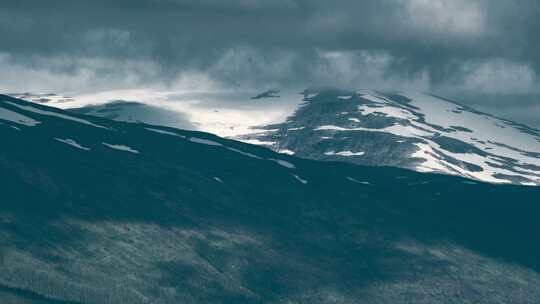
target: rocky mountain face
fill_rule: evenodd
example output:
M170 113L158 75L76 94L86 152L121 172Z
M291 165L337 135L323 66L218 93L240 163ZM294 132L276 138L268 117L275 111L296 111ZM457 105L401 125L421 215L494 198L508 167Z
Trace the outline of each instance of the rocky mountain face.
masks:
M332 90L313 90L304 92L304 104L284 123L259 127L265 131L236 137L241 140L264 145L277 151L309 159L343 161L362 165L402 167L422 172L432 172L463 176L468 178L495 183L509 183L525 185L540 185L540 131L506 120L482 113L443 98L427 94L405 92L393 93L371 92L348 92Z
M210 134L149 125L128 123L72 113L0 95L0 303L465 303L538 303L540 296L540 255L539 188L474 182L460 177L421 173L396 168L368 167L345 163L312 161L276 153L268 149L218 137Z

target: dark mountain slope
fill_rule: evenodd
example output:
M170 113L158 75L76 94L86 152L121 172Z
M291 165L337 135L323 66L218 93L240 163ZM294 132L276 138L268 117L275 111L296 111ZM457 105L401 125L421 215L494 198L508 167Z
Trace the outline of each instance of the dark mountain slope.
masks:
M538 188L475 183L456 177L418 173L400 169L304 160L278 154L266 149L206 134L140 124L132 124L70 113L0 95L0 180L2 187L0 205L0 303L416 303L537 303L540 298L540 253Z

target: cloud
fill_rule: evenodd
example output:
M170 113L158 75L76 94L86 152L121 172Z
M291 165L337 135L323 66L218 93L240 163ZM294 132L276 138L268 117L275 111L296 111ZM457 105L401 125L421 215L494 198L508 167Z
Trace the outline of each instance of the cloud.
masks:
M403 0L407 10L408 21L419 31L425 31L435 35L452 35L475 36L484 32L486 26L484 13L479 2L467 0Z
M258 52L253 47L236 47L225 50L221 56L207 69L207 73L213 77L217 78L231 86L243 88L263 85L269 87L276 85L282 85L280 78L276 75L283 75L285 79L294 72L292 70L297 59L295 53L288 51Z
M146 79L159 78L161 69L152 61L142 60L121 60L104 57L91 58L67 56L41 56L35 55L27 58L27 62L22 63L20 57L15 59L13 55L0 53L0 69L5 76L0 83L0 90L7 92L25 92L29 91L36 92L84 92L124 87L134 87L143 85Z
M479 62L468 62L464 64L462 68L464 76L460 87L465 90L480 93L503 94L510 94L529 93L537 90L537 77L533 68L529 65L512 62L502 59L496 59Z
M358 50L360 51L319 51L317 64L310 67L309 71L313 78L310 83L321 86L328 85L336 87L349 88L367 88L385 90L393 90L408 89L427 90L429 87L429 77L425 71L409 74L397 73L393 73L393 68L394 64L397 59L387 52L382 51L378 51Z
M495 94L535 94L539 86L537 76L540 71L540 39L536 33L540 30L540 2L533 0L510 1L470 0L386 0L361 1L353 0L235 0L229 1L207 0L119 0L115 1L51 0L8 0L2 2L0 10L0 68L11 76L0 83L0 90L92 91L156 87L173 90L184 86L197 89L231 89L262 90L286 86L292 87L323 86L393 88L411 88L426 91L443 91L455 96L471 90Z

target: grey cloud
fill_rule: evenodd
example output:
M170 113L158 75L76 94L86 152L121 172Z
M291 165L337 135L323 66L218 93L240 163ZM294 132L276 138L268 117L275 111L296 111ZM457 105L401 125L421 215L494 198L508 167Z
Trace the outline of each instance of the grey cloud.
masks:
M540 39L536 36L540 29L540 2L533 0L512 1L468 0L380 0L374 1L338 0L333 1L321 0L102 0L88 1L78 0L20 1L5 0L0 5L0 52L3 56L2 67L24 69L42 75L77 78L71 85L78 91L89 80L92 88L107 86L135 86L152 83L172 85L186 75L206 75L210 81L226 87L261 88L288 86L323 86L395 88L413 88L448 93L452 97L476 90L494 95L537 94L540 69ZM10 87L4 83L0 87Z
M529 64L536 70L540 63L534 31L539 25L532 11L540 12L537 2L525 0L515 4L505 1L496 2L455 0L451 1L437 0L430 1L416 0L349 1L297 0L264 1L260 0L212 1L137 0L127 1L26 1L2 3L3 21L0 31L3 37L2 51L12 54L50 56L61 54L65 56L123 58L148 58L159 63L164 69L176 72L186 68L207 68L212 66L232 49L242 46L254 49L268 58L268 53L291 52L301 55L294 59L305 64L315 64L316 57L308 55L314 48L326 51L383 50L397 59L393 68L404 73L424 69L428 70L436 81L447 76L440 72L450 70L440 68L455 59L502 57L510 60Z

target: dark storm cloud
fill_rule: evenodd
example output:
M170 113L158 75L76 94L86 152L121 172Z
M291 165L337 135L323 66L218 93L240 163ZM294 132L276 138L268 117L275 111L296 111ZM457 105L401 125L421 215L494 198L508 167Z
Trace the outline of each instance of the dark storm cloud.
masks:
M85 1L81 0L17 1L5 0L0 5L0 52L4 57L2 62L63 75L76 75L82 69L96 78L103 77L111 82L128 74L138 82L167 82L188 71L207 74L209 78L225 85L276 87L286 85L321 85L407 87L436 90L446 93L497 90L496 94L537 94L537 75L540 71L540 39L536 36L540 29L540 2L533 0L511 1L467 0L387 0L367 1L345 0L229 0L103 0Z

